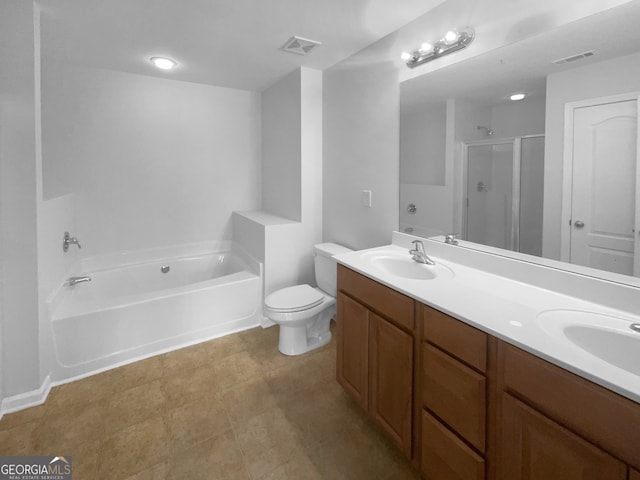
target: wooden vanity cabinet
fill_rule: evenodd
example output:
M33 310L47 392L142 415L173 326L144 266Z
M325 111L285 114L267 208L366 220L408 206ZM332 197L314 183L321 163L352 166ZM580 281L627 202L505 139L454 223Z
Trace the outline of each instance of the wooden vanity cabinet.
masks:
M500 341L498 347L498 381L499 399L497 425L496 478L543 480L549 478L560 478L570 480L605 479L618 480L633 479L640 464L640 405L630 400L505 342Z
M420 305L423 339L421 349L421 426L420 470L424 477L433 480L480 480L485 478L485 461L487 426L487 369L488 335L474 328L425 305Z
M416 465L426 480L601 480L640 480L640 405L624 397L458 320L340 265L338 269L337 326L337 380L343 387Z
M338 266L337 324L337 380L356 402L362 406L400 449L410 458L412 454L412 431L414 340L413 332L414 320L414 300L342 266Z

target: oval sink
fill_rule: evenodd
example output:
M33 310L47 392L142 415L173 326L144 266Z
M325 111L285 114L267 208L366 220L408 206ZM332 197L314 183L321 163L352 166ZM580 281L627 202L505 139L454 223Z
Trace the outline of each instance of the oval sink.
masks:
M423 280L428 280L440 277L453 278L453 272L447 267L438 263L435 265L428 265L415 262L410 255L401 255L394 253L372 252L365 257L376 268L385 273L408 279Z
M600 358L616 366L632 373L640 376L640 334L636 333L631 335L622 332L607 330L586 326L576 326L567 326L564 331L567 338L579 347Z
M631 328L633 322L623 318L591 312L568 310L552 310L538 314L538 319L546 332L553 335L560 335L580 349L610 364L636 375L640 375L640 333Z

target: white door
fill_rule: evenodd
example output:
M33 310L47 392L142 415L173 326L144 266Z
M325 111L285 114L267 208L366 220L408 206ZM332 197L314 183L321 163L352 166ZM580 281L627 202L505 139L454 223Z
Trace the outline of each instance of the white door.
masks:
M570 262L576 264L628 275L634 275L634 252L639 252L636 227L637 205L638 144L638 106L637 99L578 108L574 112L572 195L570 230Z

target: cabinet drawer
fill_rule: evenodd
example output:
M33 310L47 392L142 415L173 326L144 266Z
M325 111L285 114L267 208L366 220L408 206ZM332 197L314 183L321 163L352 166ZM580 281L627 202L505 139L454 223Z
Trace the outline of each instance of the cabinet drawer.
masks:
M343 292L349 295L401 326L413 331L414 327L414 300L402 294L347 268L342 265L338 265L338 289Z
M421 474L430 480L482 480L485 476L485 466L482 458L427 412L423 411L422 416L421 468Z
M458 320L425 305L421 305L423 325L424 339L439 346L443 349L472 367L482 372L486 372L487 356L487 334Z
M640 468L640 454L637 449L640 444L640 405L617 394L511 345L501 341L498 350L499 375L502 379L504 389L524 398L539 411L587 439L636 468Z
M486 386L486 380L484 376L433 346L427 344L423 344L422 392L423 406L427 408L481 452L485 451Z

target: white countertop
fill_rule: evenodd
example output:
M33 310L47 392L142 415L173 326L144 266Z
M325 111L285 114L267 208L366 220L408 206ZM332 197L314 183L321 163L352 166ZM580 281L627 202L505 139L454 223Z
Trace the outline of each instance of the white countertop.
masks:
M628 323L640 322L640 302L636 304L633 290L620 291L620 297L611 294L623 308L616 308L593 300L600 296L616 289L615 285L603 285L596 279L576 279L574 275L537 265L516 261L509 267L515 274L510 278L477 267L506 261L503 259L484 259L477 256L486 254L448 245L443 246L422 238L428 255L434 260L439 271L433 279L414 279L392 274L375 265L371 258L379 255L404 256L410 259L406 245L392 245L338 255L336 259L339 263L432 307L633 400L640 403L640 376L607 362L575 345L564 336L559 325L567 313L577 312L579 319L602 315L613 324L620 321L628 328ZM578 285L585 295L577 294L572 282L585 282ZM428 269L432 267L415 263L418 268ZM407 243L411 238L405 238L395 243ZM640 362L640 350L635 354Z

